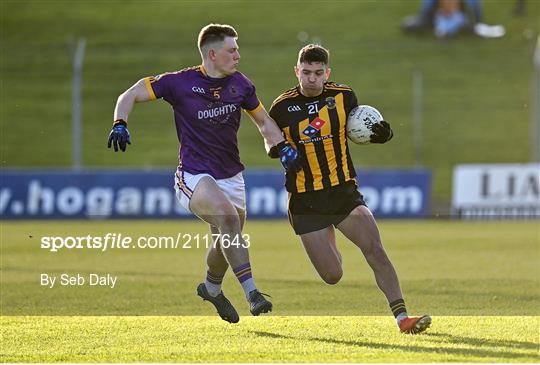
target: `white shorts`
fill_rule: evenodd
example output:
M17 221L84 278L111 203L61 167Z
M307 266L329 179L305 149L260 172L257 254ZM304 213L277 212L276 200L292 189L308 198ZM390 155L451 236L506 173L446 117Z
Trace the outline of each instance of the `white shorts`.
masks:
M207 176L214 180L220 189L235 207L246 211L245 185L242 172L240 172L232 177L224 179L216 179L210 175L205 173L194 175L184 171L177 171L175 174L175 184L176 198L185 209L191 212L189 205L192 195L197 185L202 178Z

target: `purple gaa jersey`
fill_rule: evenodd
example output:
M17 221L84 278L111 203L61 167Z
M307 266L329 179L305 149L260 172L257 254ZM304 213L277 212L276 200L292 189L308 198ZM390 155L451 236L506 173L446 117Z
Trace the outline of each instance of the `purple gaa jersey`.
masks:
M179 162L178 169L193 174L207 173L217 179L222 179L231 177L242 171L244 167L240 161L237 140L237 133L240 125L241 109L246 109L249 113L257 112L262 106L257 97L253 83L239 71L224 78L213 78L208 76L202 66L196 66L176 72L165 73L155 77L147 77L145 81L149 93L152 98L162 98L172 106L176 125L177 135L180 143Z

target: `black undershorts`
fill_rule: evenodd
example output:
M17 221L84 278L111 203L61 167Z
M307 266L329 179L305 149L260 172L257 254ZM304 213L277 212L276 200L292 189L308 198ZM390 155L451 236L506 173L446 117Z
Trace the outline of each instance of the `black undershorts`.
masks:
M356 180L350 180L345 183L329 188L321 190L299 193L292 193L289 200L289 207L288 211L289 221L294 230L297 235L308 233L323 229L332 225L336 226L348 216L352 210L361 205L366 206L362 195L357 189Z

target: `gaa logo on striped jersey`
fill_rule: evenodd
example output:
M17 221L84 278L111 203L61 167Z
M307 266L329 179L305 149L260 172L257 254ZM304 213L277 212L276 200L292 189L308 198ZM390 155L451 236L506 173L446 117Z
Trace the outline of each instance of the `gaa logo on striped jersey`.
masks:
M301 110L300 106L296 105L290 105L289 107L288 105L287 111L290 112L297 112L301 111Z

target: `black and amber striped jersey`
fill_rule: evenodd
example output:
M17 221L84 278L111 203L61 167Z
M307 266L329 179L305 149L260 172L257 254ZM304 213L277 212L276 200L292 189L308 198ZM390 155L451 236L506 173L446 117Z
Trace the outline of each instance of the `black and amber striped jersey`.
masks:
M301 94L298 86L288 90L279 96L273 103L269 113L279 126L288 142L292 144L305 158L302 171L298 172L290 171L286 172L286 187L289 192L303 192L320 190L341 184L353 179L356 175L349 152L346 131L346 123L349 112L357 106L357 99L353 90L349 86L328 82L324 86L323 93L315 97L307 97Z

